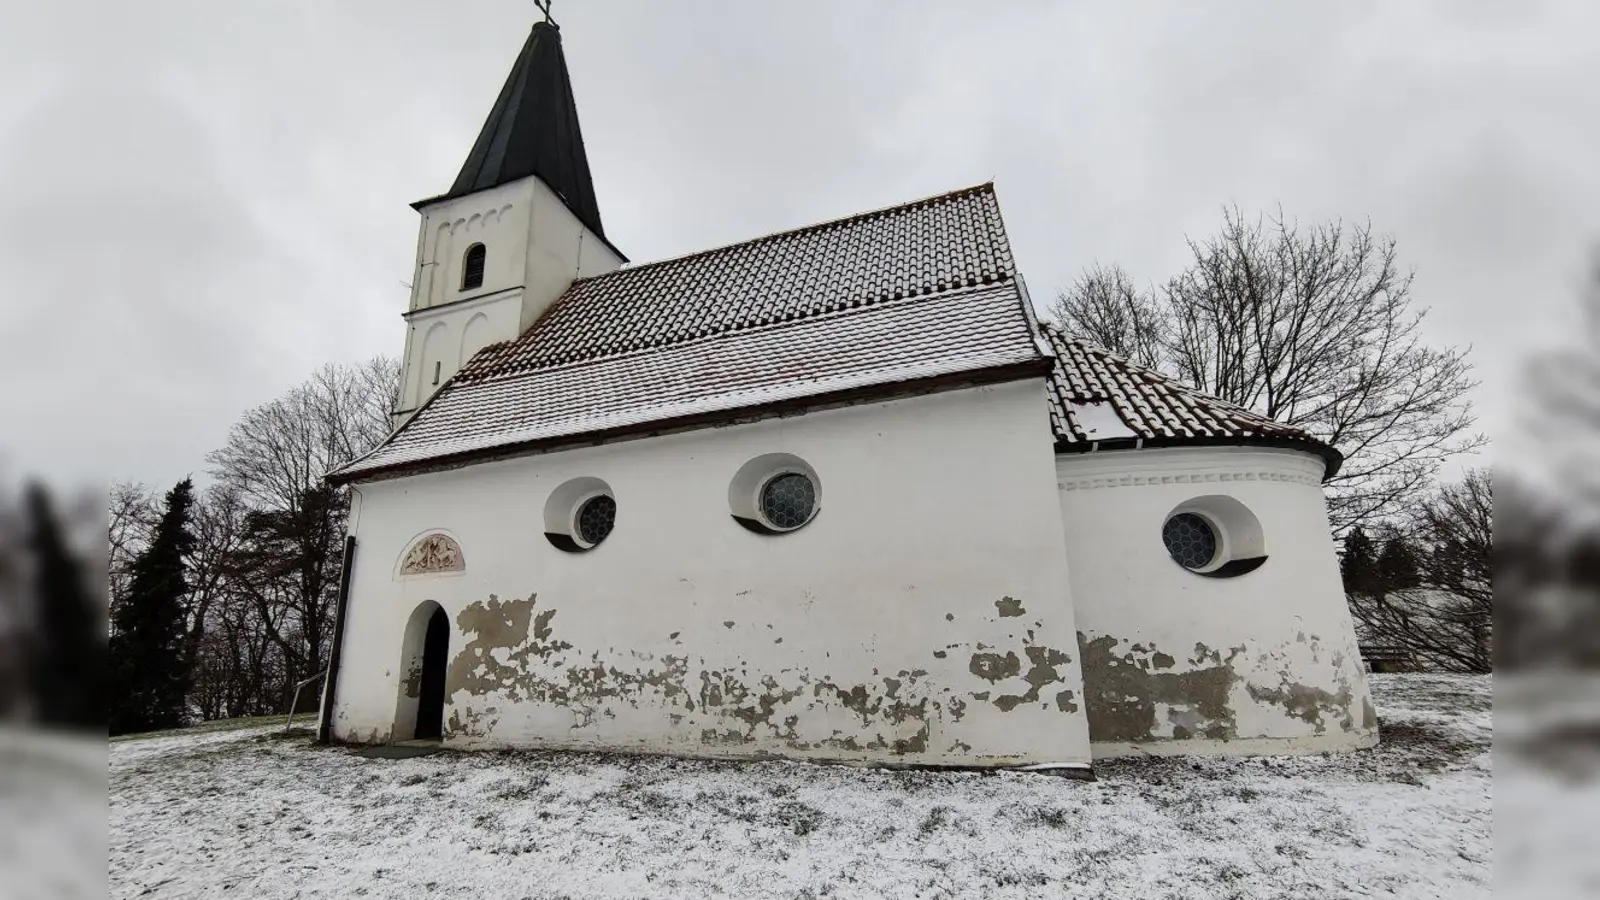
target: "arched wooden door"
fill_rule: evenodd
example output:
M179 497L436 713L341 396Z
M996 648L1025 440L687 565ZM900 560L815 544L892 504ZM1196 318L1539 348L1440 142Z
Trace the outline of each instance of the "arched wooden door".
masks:
M436 609L428 621L425 639L414 736L421 741L442 739L445 693L445 673L448 660L450 622L443 609Z

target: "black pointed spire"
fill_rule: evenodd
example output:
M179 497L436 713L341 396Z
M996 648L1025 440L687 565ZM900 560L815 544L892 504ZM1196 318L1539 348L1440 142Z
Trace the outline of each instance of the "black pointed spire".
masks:
M536 174L563 199L570 211L598 236L604 236L558 29L549 19L535 23L469 155L449 192L438 199L453 198Z

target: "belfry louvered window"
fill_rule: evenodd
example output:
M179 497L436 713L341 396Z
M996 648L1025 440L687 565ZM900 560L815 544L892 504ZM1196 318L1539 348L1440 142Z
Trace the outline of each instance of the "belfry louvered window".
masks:
M461 290L472 290L482 286L484 278L486 255L486 247L480 243L471 245L467 250L464 258Z

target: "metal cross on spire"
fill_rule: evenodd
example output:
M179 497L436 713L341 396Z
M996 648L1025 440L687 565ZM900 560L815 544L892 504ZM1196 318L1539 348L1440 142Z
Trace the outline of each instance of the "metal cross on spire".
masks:
M556 25L551 16L551 7L553 0L534 0L535 5L544 15L544 22L551 25Z

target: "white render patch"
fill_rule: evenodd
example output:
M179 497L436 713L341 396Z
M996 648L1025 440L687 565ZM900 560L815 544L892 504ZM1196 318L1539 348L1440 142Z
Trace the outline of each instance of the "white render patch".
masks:
M1127 761L1096 765L1099 781L1085 782L1043 774L893 771L777 762L725 763L581 753L442 754L400 761L364 759L347 750L249 732L122 741L111 744L109 887L111 896L374 896L596 898L988 897L1091 896L1119 900L1164 896L1482 898L1491 897L1491 682L1485 677L1389 675L1372 678L1384 726L1394 737L1370 752L1329 756Z
M1069 402L1068 408L1088 441L1097 441L1136 438L1140 436L1123 421L1110 401L1085 401L1083 402Z

